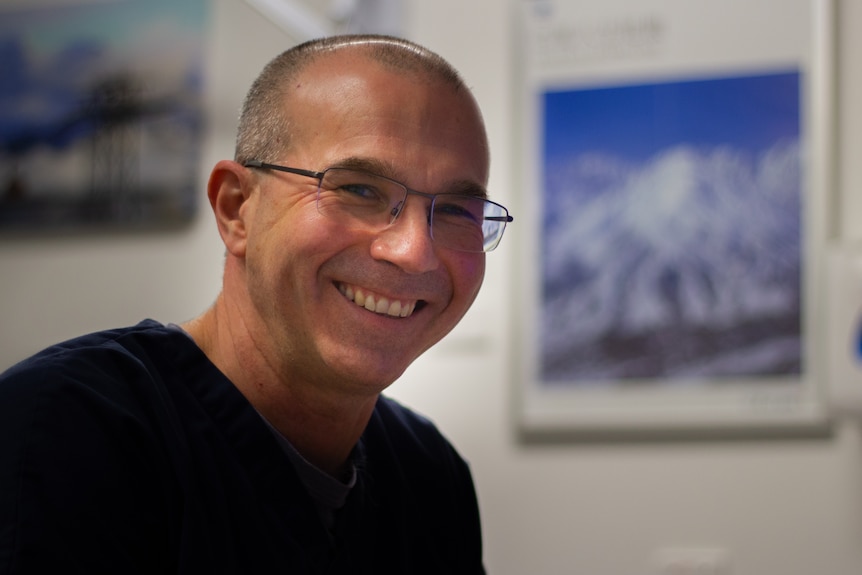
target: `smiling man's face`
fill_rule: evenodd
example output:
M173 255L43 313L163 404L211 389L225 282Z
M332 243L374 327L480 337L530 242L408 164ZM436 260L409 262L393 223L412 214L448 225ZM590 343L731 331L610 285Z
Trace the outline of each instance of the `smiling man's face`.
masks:
M430 200L412 194L398 219L380 232L346 225L317 211L315 178L269 170L258 175L259 186L244 206L248 236L244 262L247 288L256 317L246 319L267 362L286 377L298 377L328 385L348 386L356 393L379 392L397 378L412 361L451 330L467 311L477 294L484 275L485 255L442 248L431 240L427 217ZM431 194L484 189L488 175L488 148L483 122L472 96L442 81L411 73L396 73L354 51L322 55L291 82L286 96L291 145L280 158L259 158L266 162L319 171L336 166L363 168L400 181L412 189Z

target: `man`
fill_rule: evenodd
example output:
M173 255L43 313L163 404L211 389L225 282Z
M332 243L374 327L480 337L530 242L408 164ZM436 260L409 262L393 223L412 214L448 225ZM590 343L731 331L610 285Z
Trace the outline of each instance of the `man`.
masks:
M223 289L211 310L179 327L148 321L132 327L94 334L54 346L6 372L0 382L0 573L483 573L478 509L468 467L430 422L380 395L412 361L455 327L475 298L483 278L485 252L495 248L510 217L504 207L485 199L489 159L484 124L474 99L450 65L426 49L399 39L379 36L343 36L305 43L270 62L250 90L241 115L235 161L220 161L211 172L207 192L226 251Z

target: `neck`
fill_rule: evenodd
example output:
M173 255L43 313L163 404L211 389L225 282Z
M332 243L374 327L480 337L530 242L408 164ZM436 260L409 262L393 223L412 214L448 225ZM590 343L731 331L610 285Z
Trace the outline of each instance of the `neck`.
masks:
M365 428L373 410L377 396L356 396L336 393L333 386L321 385L319 381L302 377L286 366L272 361L264 346L258 344L244 317L249 317L233 306L222 293L212 308L199 317L182 326L213 363L222 371L256 409L265 418L310 462L327 473L337 477L344 472L351 452Z

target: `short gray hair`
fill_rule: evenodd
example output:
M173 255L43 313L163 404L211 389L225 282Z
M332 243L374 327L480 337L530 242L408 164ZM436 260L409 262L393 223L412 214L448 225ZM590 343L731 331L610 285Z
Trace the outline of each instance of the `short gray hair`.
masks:
M443 58L430 50L410 41L390 36L366 34L353 34L327 37L306 42L289 49L272 60L263 70L252 85L245 99L240 116L236 142L235 159L239 164L254 159L273 161L289 146L290 128L283 108L287 84L320 55L347 48L357 48L374 61L396 72L423 74L443 81L458 91L467 89L459 73Z

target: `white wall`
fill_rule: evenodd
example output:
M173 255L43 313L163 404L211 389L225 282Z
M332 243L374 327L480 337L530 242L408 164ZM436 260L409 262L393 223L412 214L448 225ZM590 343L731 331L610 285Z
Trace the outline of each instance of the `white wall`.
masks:
M854 423L841 423L830 439L619 444L522 445L511 427L507 349L514 305L508 279L514 263L505 245L490 256L485 288L473 310L448 340L419 360L392 389L392 394L435 419L473 466L484 520L487 566L492 574L636 575L649 573L653 553L664 547L705 547L727 549L733 575L857 575L862 572L862 433ZM95 329L131 323L145 317L179 322L202 311L214 299L220 284L222 250L205 208L199 218L185 231L160 235L124 235L0 240L0 369L56 340ZM492 193L506 204L517 192L510 183L512 162L511 27L506 1L496 0L408 0L407 35L448 57L466 76L484 109L493 149ZM240 0L214 0L208 103L213 118L201 173L201 195L209 165L232 154L236 112L245 89L265 62L293 42ZM839 185L847 203L841 219L845 239L862 239L859 193L862 182L862 112L855 103L862 101L862 2L839 0Z

